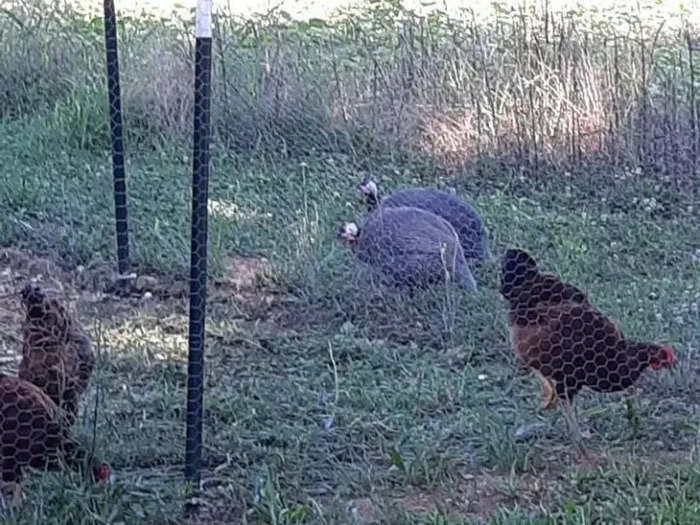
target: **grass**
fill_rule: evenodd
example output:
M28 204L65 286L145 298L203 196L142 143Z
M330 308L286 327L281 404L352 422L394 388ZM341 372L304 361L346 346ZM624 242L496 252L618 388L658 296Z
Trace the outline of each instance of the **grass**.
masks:
M238 213L212 217L212 256L224 266L228 252L264 255L273 262L273 275L263 277L251 294L271 296L270 305L232 294L209 306L206 391L206 481L215 516L242 516L263 522L341 521L348 502L370 498L376 514L397 522L420 523L441 519L433 508L412 511L412 501L435 498L447 516L493 515L495 523L527 518L582 523L611 512L621 520L636 519L692 523L697 509L698 467L697 366L692 357L699 335L697 316L698 269L692 200L668 202L648 182L625 179L601 189L601 194L657 195L661 205L676 210L669 218L626 200L631 209L618 211L600 195L581 198L594 184L583 175L562 181L531 181L500 174L501 183L482 188L467 175L451 183L467 189L492 233L495 253L514 243L537 252L545 266L585 288L597 304L634 337L671 341L680 356L680 373L647 379L634 407L639 423L630 425L621 397L582 396L585 422L597 432L594 444L605 464L581 473L568 448L563 422L558 416L536 416L536 386L530 378L516 376L507 340L504 308L494 288L495 267L479 272L480 295L462 298L457 327L446 341L439 327L440 303L429 297L414 305L374 294L369 298L348 276L349 255L331 238L339 219L361 212L351 183L353 172L311 162L228 159L218 151L212 174L212 201L237 204ZM104 343L96 384L100 386L99 443L121 478L113 493L93 495L82 492L70 515L91 504L95 514L166 521L182 497L183 405L186 376L186 306L185 299L124 304L112 299L100 305L81 299L83 317ZM28 197L14 211L9 225L12 244L57 255L68 266L98 267L111 251L107 188L85 183L91 175L78 154L65 162L66 190L42 182L52 162L35 159L23 185L42 198L33 208ZM161 198L166 188L186 194L187 165L146 154L129 166L135 243L137 260L145 268L164 260L178 270L160 279L182 279L187 263L185 242L187 238L187 202ZM18 226L40 220L41 209L86 233L71 241L71 233L35 238L40 221L27 231ZM495 508L475 512L459 496L481 482ZM519 443L513 438L516 427L544 421L551 429L531 442ZM97 159L91 168L108 181L107 161ZM104 243L104 250L89 251L92 235ZM537 479L543 488L534 492L527 479ZM52 500L37 514L47 520ZM75 496L63 496L55 504L66 505ZM15 132L10 140L28 140Z
M53 58L41 60L42 38L24 41L25 62L1 54L21 89L0 92L0 245L9 249L0 258L0 354L17 355L18 299L10 293L31 275L66 292L93 336L100 362L79 428L88 437L95 424L97 446L116 471L117 481L108 488L87 487L71 473L27 476L23 508L2 510L6 523L508 523L697 523L700 512L700 431L697 350L700 344L700 255L697 234L700 205L687 102L691 87L677 87L675 105L655 105L649 138L666 122L674 143L648 163L637 116L614 128L603 151L559 149L558 135L581 138L574 122L561 129L547 112L508 153L509 136L526 124L513 118L519 100L508 87L478 92L499 97L496 114L459 122L482 126L481 135L435 133L446 141L426 146L417 135L429 117L459 114L466 107L451 95L469 89L469 67L446 76L448 55L456 69L463 46L442 39L458 21L438 17L430 20L430 65L403 109L385 104L390 91L406 79L396 41L417 26L392 27L386 20L396 5L347 21L346 35L316 26L294 36L261 19L245 35L233 19L219 20L220 50L232 70L218 72L210 193L210 301L208 306L205 390L204 502L199 517L183 516L182 505L192 493L183 480L188 304L182 291L189 266L190 152L187 96L190 76L187 40L174 26L153 20L126 20L121 33L128 146L127 169L133 258L138 273L154 277L154 291L122 300L102 293L113 266L113 217L99 21L75 20L68 7L43 17L32 13L24 27L44 23L54 37ZM408 185L452 186L479 210L489 230L494 255L515 244L532 252L544 267L585 289L594 303L633 338L672 343L680 361L674 373L646 374L636 392L607 396L584 393L578 403L583 424L593 431L593 460L580 463L573 454L560 414L537 414L537 385L533 377L518 375L508 342L505 307L495 288L497 264L477 269L478 294L456 296L456 307L438 290L407 301L383 289L371 290L334 234L340 221L360 218L364 209L353 187L366 169L387 189ZM508 35L495 54L494 72L510 64L535 66ZM682 32L663 41L677 51L667 78L691 77ZM480 28L491 43L504 35L499 19L517 30L525 18L510 11ZM596 82L615 53L591 36L587 45L608 51L580 75ZM581 117L610 117L600 98L573 99ZM328 91L338 81L348 121L336 127ZM221 101L239 73L254 74L260 90L228 91L229 108ZM372 97L372 56L388 83ZM342 51L348 61L345 77L326 76ZM516 118L527 119L557 92L541 90L542 99ZM665 86L658 68L649 76L648 93ZM617 62L632 85L637 61ZM528 441L515 438L522 428L538 429ZM582 12L579 23L592 25L598 15ZM453 34L465 35L477 25L456 25ZM30 73L58 81L33 85ZM359 27L376 37L366 41L352 32ZM496 133L497 123L514 122L515 128ZM18 30L0 15L6 35ZM540 65L556 63L556 56L544 54ZM252 265L266 269L257 275L242 271ZM567 50L584 45L571 36ZM285 101L276 110L275 88ZM619 102L637 97L619 91ZM31 262L48 257L54 266ZM444 321L456 312L454 326Z

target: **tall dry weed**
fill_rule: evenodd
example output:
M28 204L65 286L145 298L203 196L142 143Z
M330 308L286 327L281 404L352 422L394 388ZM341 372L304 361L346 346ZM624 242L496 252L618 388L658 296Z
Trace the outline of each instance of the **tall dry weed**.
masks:
M485 158L501 160L529 171L593 161L630 165L677 182L697 175L700 149L700 46L691 19L679 10L673 17L647 6L637 12L552 9L547 1L520 5L494 4L489 15L474 12L417 14L394 2L378 2L329 21L294 21L277 11L245 21L220 10L216 18L212 122L217 139L235 152L270 147L274 151L305 154L318 149L342 150L362 159L368 151L402 152L436 161L455 170ZM141 141L189 140L192 109L192 20L124 19L119 29L123 67L122 84L127 132ZM75 96L70 86L81 85L85 67L93 79L103 75L98 23L76 21L77 14L48 17L17 0L11 4L23 5L22 17L32 21L20 28L10 14L0 15L5 50L17 48L16 57L4 53L0 113L15 116L39 106L37 99L50 106L61 94ZM31 100L20 97L32 85Z

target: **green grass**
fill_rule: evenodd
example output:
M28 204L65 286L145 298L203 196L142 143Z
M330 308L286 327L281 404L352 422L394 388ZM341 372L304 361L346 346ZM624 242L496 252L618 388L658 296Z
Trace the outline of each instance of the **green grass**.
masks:
M222 204L211 220L212 277L219 280L228 253L265 256L272 262L271 274L259 281L254 295L271 297L270 304L219 292L209 311L206 381L205 475L210 515L266 523L347 522L352 502L369 500L375 515L391 523L452 523L490 516L494 523L583 523L594 522L693 523L698 513L700 480L697 365L693 356L700 337L698 318L697 202L692 197L661 189L652 182L583 170L570 178L528 179L493 170L477 180L469 171L449 181L428 173L421 177L421 165L405 166L394 183L452 183L478 207L491 233L494 254L513 244L528 249L547 267L580 287L632 337L672 342L680 358L679 372L644 378L644 393L634 401L635 423L630 423L622 396L583 395L579 404L586 425L594 430L593 447L603 457L601 466L581 470L569 448L563 420L557 414L538 416L536 381L516 374L508 343L504 306L495 289L496 266L481 268L477 275L482 290L475 296L460 297L456 326L446 334L441 323L445 308L438 293L409 304L390 295L368 294L355 274L349 254L332 237L339 221L362 214L362 205L353 187L357 173L332 157L283 160L272 156L230 157L216 147L212 164L211 199ZM65 523L83 513L125 523L138 518L160 523L176 518L186 489L181 481L186 373L186 304L184 300L121 302L111 298L105 303L81 303L82 316L100 341L98 442L120 479L105 492L75 488L54 492L67 481L56 475L43 477L45 488L31 486L23 520ZM4 123L2 158L4 167L3 198L12 213L1 224L5 244L52 256L69 267L99 268L112 258L109 159L75 150L62 154L56 143L42 141L35 126ZM174 280L183 279L187 269L189 167L171 152L135 153L128 166L135 261L140 269ZM545 434L523 444L514 439L516 427L543 421ZM377 158L377 172L399 171L390 159ZM655 197L661 209L649 210L633 200ZM52 495L39 501L34 497L43 490ZM38 148L23 150L22 145L34 141Z
M700 519L700 367L696 361L700 340L700 191L687 154L655 174L627 141L611 158L571 154L544 131L558 129L547 117L509 154L497 149L495 127L482 132L480 156L453 138L465 135L452 129L440 144L411 143L416 137L391 120L404 118L417 128L455 101L453 94L469 91L470 68L458 71L463 45L442 37L471 27L454 28L438 15L429 25L428 66L406 116L385 105L387 93L403 82L405 49L391 47L406 30L386 27L387 12L371 12L377 42L328 40L317 26L297 37L264 24L245 34L230 20L218 27L224 41L248 44L238 57L233 44L222 54L234 65L227 78L219 70L210 181L209 280L205 391L204 501L199 518L183 516L182 507L192 492L183 480L188 302L184 295L119 298L101 295L114 265L113 201L98 21L80 22L60 10L23 48L25 62L2 56L21 90L0 91L0 246L51 259L58 267L55 277L73 299L99 350L99 364L79 427L88 438L95 427L96 445L115 470L117 482L106 488L88 487L72 473L27 475L23 508L0 510L4 523L200 523L583 524L594 523L695 524ZM638 384L641 391L607 396L584 393L577 401L581 421L592 432L593 461L577 461L560 413L538 414L538 384L532 376L518 375L509 342L505 306L496 289L497 263L477 269L478 294L448 296L437 288L408 301L382 289L373 290L335 235L340 221L361 219L365 209L354 187L365 169L387 189L410 185L453 187L479 210L490 233L493 254L515 245L530 251L544 267L585 290L593 302L632 338L672 343L679 360L674 372L647 373ZM191 109L185 99L178 114L163 111L178 95L182 65L189 66L186 42L167 24L132 20L122 28L129 207L133 262L138 273L155 276L160 290L182 291L189 269L191 146L185 116ZM38 272L15 253L0 265L0 354L19 353L16 287ZM336 88L331 65L354 56L358 64L345 63L345 102L356 127L328 127L334 104L307 102ZM387 83L370 103L388 129L369 128L365 110L372 79L347 73L372 71L370 56L380 60ZM270 268L240 290L232 281L231 257L267 258ZM512 112L513 91L498 90L500 124L540 113L537 107ZM273 76L285 84L289 111L276 118L268 105ZM81 52L62 53L66 34L45 49L43 37L77 26ZM504 64L532 67L532 60L517 60L517 37L493 48ZM223 91L239 73L245 85L227 110ZM453 163L441 148L466 147L473 162ZM262 66L266 52L279 43L282 49L267 77ZM515 431L529 426L540 428L532 440L518 441ZM675 74L687 74L687 56L679 52ZM484 26L491 40L503 36L504 27ZM515 31L524 18L502 13ZM56 83L30 83L36 71ZM530 138L543 149L536 165ZM150 68L148 56L165 56L169 58ZM254 98L256 111L234 105ZM574 39L562 53L578 57ZM262 91L247 88L256 77ZM434 105L425 117L426 95ZM38 49L56 54L47 60Z

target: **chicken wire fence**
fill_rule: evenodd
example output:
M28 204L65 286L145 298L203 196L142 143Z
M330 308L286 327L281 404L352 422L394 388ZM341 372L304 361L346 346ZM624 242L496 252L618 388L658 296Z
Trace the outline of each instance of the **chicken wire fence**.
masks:
M21 359L17 376L0 374L1 424L1 465L3 490L11 487L17 498L23 471L30 467L37 469L57 469L62 462L77 470L82 470L96 481L107 481L110 469L94 455L94 451L74 435L72 428L76 420L95 365L95 356L91 341L82 327L56 298L50 298L36 285L29 284L22 291L21 298L25 313L22 329L23 343Z
M555 276L542 273L534 259L522 250L509 249L504 256L500 277L499 291L509 303L510 342L522 365L527 369L532 369L542 386L540 409L550 409L560 402L575 443L581 444L582 434L572 410L573 397L585 386L597 392L607 393L623 391L633 385L648 367L656 371L674 364L674 352L670 346L635 341L625 337L615 324L590 304L585 294L575 286L562 282Z
M3 488L12 487L16 501L20 495L19 486L23 471L29 468L55 470L62 464L92 474L94 481L107 481L110 475L108 466L97 459L83 439L76 439L74 429L85 393L92 377L96 361L92 342L75 315L67 310L61 299L34 284L29 284L21 291L21 302L25 312L22 328L23 347L17 376L0 375L1 425L0 453ZM191 235L191 274L187 424L185 477L198 484L201 458L202 379L207 265L207 200L210 136L209 125L211 51L211 1L203 1L198 15L194 78L194 138ZM114 291L127 296L136 274L130 274L130 259L127 196L117 36L117 19L113 0L104 0L104 36L110 131L112 142L112 161L117 263Z
M133 214L141 214L146 199L127 186L126 144L142 145L173 137L184 152L188 132L193 132L192 172L189 261L190 270L185 475L198 486L202 469L205 318L214 314L207 309L208 258L220 270L232 252L263 253L264 259L236 260L235 274L254 263L265 267L249 291L232 293L236 314L259 315L280 294L292 305L272 311L269 319L280 331L334 329L333 344L367 339L444 353L451 367L487 366L500 361L532 373L541 387L540 409L561 406L574 442L581 445L584 433L572 406L582 391L613 393L641 384L686 414L695 409L695 366L688 364L697 336L692 316L697 314L697 243L688 232L697 212L683 195L696 195L700 146L697 33L688 19L662 27L658 19L628 20L620 13L604 24L545 9L502 13L487 24L471 16L420 15L387 2L334 23L318 20L294 22L278 12L244 21L223 13L214 19L213 36L191 40L191 30L165 24L157 30L117 24L112 2L105 0L105 39L118 283L126 287L136 284L130 259L135 252L146 268L145 231L159 226L139 216L129 224L127 189ZM31 286L22 295L26 311L20 379L2 376L3 409L3 481L14 481L22 464L42 468L61 446L68 461L86 461L96 479L107 479L108 469L82 446L73 445L71 412L84 394L92 365L87 343L62 306ZM686 321L668 328L665 311L627 312L619 305L678 293L681 307L668 314ZM209 135L228 160L218 159L215 195L209 198ZM617 326L636 314L662 333L653 342L635 321L626 321L635 338ZM191 189L170 180L156 190L175 202ZM179 436L180 417L167 415L158 432ZM212 456L233 453L217 440L220 427L211 430ZM626 279L635 283L630 295L607 291ZM508 344L492 334L503 332L498 312L507 311ZM680 274L678 286L655 274L660 268ZM685 370L682 379L658 373L674 364ZM135 460L147 464L155 446L139 444L146 451ZM181 271L184 248L181 242L172 251ZM27 439L28 432L42 432L42 448ZM581 165L607 177L585 179ZM49 378L28 378L32 363ZM70 58L73 69L88 68L79 58ZM123 42L121 83L117 37ZM229 334L239 345L252 345L247 338ZM67 349L56 362L52 346ZM67 421L53 408L66 407Z

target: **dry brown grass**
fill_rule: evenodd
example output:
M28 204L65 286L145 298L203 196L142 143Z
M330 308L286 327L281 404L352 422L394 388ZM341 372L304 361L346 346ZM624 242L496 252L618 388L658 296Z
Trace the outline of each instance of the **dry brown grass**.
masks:
M485 158L505 160L520 169L537 170L550 165L573 165L585 159L633 166L678 181L697 173L700 148L700 51L691 12L647 7L634 11L578 12L535 2L514 9L505 4L488 12L418 14L389 4L377 4L333 22L294 22L279 13L243 20L221 7L216 21L215 36L213 121L219 139L236 152L263 147L285 150L340 149L362 158L367 148L396 151L436 159L449 168L459 168ZM21 0L13 0L7 13L0 18L7 50L21 40L22 53L4 54L2 80L9 87L0 95L0 114L16 115L70 96L64 127L83 120L101 121L100 106L86 102L104 96L100 24L82 22L70 6L47 14ZM120 28L124 106L128 131L141 141L189 140L192 109L192 42L189 13L181 19L127 18Z

